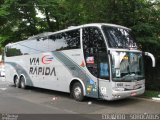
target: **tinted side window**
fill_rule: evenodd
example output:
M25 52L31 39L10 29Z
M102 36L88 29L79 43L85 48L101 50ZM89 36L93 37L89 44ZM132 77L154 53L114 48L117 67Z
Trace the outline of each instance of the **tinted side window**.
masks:
M62 50L67 47L67 43L66 45L65 40L62 34L63 33L58 33L60 34L51 35L48 40L49 50L50 51L57 51Z
M21 51L23 51L23 55L27 55L37 53L40 51L38 50L37 49L37 44L36 40L31 40L29 41L25 41L21 43L20 42L21 47Z
M30 54L35 54L45 52L49 51L48 50L48 39L42 39L44 38L40 39L36 39L31 42L29 42L30 50Z
M107 55L105 42L101 32L98 28L94 27L86 27L88 28L83 28L83 45L84 57L86 64L87 67L91 74L97 77L105 79L109 79L109 72L108 61L108 57Z
M16 45L7 46L5 51L6 53L7 58L8 57L15 56L19 56L23 54L20 48L20 45L16 44Z
M48 51L48 40L46 39L42 39L38 40L34 39L36 40L23 41L16 44L15 44L8 46L7 45L6 52L6 56L8 57L15 56L26 55L39 53Z
M66 32L63 34L67 45L67 49L79 49L80 47L80 30L74 30Z
M78 29L79 30L74 30L66 32L60 33L53 35L49 36L48 42L49 46L49 51L55 51L64 50L75 49L79 49L80 47L80 30Z
M21 48L24 54L24 55L31 54L35 54L48 51L48 40L46 39L37 39L33 40L25 41L19 44L24 47L22 48Z

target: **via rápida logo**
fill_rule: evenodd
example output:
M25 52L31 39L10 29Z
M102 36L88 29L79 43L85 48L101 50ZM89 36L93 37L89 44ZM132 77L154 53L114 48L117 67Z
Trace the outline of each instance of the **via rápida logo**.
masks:
M53 62L53 56L47 55L46 55L42 57L42 63L45 64L51 64L49 63Z
M48 64L52 63L54 58L52 57L54 56L49 55L45 55L41 58L30 58L30 63L29 74L36 75L46 75L44 76L51 75L49 76L53 75L56 76L56 74L55 67L51 65L50 66L46 65L43 64ZM40 64L40 59L41 61L43 65Z

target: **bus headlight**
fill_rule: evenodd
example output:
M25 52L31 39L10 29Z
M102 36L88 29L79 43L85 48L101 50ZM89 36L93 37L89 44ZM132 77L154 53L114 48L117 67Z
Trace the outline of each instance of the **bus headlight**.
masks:
M120 97L122 96L113 94L111 95L115 98L122 98Z
M118 87L114 88L113 89L113 90L118 91L124 91L126 89L122 88L116 88Z

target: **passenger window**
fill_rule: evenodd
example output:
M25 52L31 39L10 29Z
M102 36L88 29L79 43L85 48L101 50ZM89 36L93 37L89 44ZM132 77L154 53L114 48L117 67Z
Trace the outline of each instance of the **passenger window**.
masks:
M7 46L6 51L6 56L9 57L15 56L19 56L23 54L20 48L18 47L21 47L17 44L15 45Z
M62 50L68 46L66 45L64 37L63 38L62 33L58 33L60 34L51 35L48 40L49 50L50 51L57 51Z
M79 49L80 47L80 30L74 30L66 32L62 35L64 35L65 41L67 45L67 49Z
M83 37L82 35L83 41L83 47L84 57L86 64L87 67L91 74L95 76L96 77L104 79L109 79L109 71L108 60L108 56L107 54L105 42L102 35L100 30L96 27L85 27L87 28L83 28Z
M38 40L32 40L28 41L25 41L21 43L20 42L21 48L21 52L22 50L24 55L35 54L41 52L38 50L37 41Z
M56 51L63 50L76 49L80 49L80 31L78 28L77 30L73 30L66 32L64 32L56 34L49 36L49 42L48 40L49 44L49 51Z
M35 43L36 49L32 49L32 52L35 53L47 52L48 50L48 39L40 38L42 39L39 39L35 40ZM34 48L34 47L33 46L33 48Z

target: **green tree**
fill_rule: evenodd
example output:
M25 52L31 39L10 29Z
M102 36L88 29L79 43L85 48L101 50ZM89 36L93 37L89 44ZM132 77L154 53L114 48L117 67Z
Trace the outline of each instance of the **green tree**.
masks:
M158 57L159 51L158 51L160 44L159 39L160 33L159 29L160 25L160 9L159 4L160 6L159 0L150 2L149 0L98 0L100 1L94 0L87 1L85 0L77 0L75 3L75 0L16 0L1 0L0 3L0 45L6 44L10 42L18 41L26 38L29 36L39 33L47 31L55 31L66 28L69 26L90 23L100 23L102 22L107 23L111 23L123 25L129 27L133 29L138 39L138 42L142 45L144 50L155 52ZM43 15L43 17L37 17L38 12L41 12ZM150 48L150 44L157 46L154 49Z

